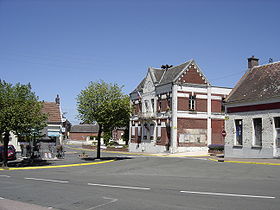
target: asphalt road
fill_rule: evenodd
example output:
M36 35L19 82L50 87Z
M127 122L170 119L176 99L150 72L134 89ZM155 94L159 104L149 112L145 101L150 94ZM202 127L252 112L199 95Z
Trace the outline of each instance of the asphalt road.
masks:
M111 210L115 209L126 210L151 209L155 210L172 209L189 209L193 210L218 209L249 209L259 210L280 209L280 166L254 165L212 162L212 161L188 158L175 158L130 156L118 154L102 153L108 158L117 156L122 157L115 161L104 164L88 166L47 169L9 171L0 171L0 205L11 200L32 204L55 209L76 209L83 210L100 209ZM73 162L78 154L70 154L65 157Z

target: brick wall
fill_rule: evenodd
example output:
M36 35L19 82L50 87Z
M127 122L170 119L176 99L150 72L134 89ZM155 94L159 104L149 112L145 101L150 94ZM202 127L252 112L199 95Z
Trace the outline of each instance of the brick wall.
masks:
M224 144L224 139L222 135L221 134L224 127L224 120L212 120L211 124L212 130L212 140L211 144Z
M187 83L200 84L206 84L205 81L206 80L203 80L199 74L196 69L189 69L185 75L181 78L180 77L179 82Z
M185 143L179 142L179 140L180 134L184 134L186 133L186 129L207 129L207 119L198 119L182 118L178 118L177 123L178 123L177 128L177 137L178 145L183 147L188 146L196 147L206 146L206 144L204 143L200 143L196 142L188 143L190 142ZM206 134L205 137L206 138L207 138Z
M207 129L207 120L205 119L198 119L182 118L178 118L177 122L178 132L180 131L178 130L185 129Z
M70 131L69 138L69 139L74 140L83 140L85 141L88 136L93 136L97 137L98 134L96 133L71 133Z
M212 112L221 113L222 101L218 100L212 100L211 103L211 110Z
M207 112L207 99L196 99L196 106L195 110L201 112Z
M177 104L178 102L177 109L177 110L182 111L188 111L189 109L189 99L184 97L178 97Z

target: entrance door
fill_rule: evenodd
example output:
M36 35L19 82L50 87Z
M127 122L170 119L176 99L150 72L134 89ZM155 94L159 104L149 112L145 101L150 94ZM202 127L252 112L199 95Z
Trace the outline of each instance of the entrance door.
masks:
M275 117L274 120L275 127L276 133L275 141L274 146L275 150L274 153L274 157L280 157L280 117Z

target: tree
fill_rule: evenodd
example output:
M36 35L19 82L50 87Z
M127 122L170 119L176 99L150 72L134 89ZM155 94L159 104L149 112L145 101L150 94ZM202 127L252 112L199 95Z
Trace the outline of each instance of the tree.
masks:
M79 118L84 122L88 123L92 123L97 122L99 126L98 136L97 138L98 142L97 147L97 158L100 159L100 140L102 132L112 132L113 128L126 126L129 121L130 113L130 105L128 96L122 93L122 88L116 84L108 84L103 81L97 82L91 82L86 89L82 90L77 99L77 106L79 114Z
M20 138L24 136L31 136L35 132L40 130L46 126L45 122L47 118L47 116L41 112L42 107L42 103L38 101L38 97L32 92L30 84L24 85L18 83L14 86L11 84L0 80L0 135L4 134L3 143L4 141L4 147L3 166L7 168L7 157L8 147L10 132L12 132Z

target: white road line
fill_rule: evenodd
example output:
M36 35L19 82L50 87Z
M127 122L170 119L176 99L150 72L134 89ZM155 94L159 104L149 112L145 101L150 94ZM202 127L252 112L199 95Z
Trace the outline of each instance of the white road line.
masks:
M93 186L99 186L103 187L118 188L129 189L144 190L151 190L151 188L140 187L130 186L126 186L110 185L100 184L88 183L88 185Z
M0 175L0 177L5 177L10 178L10 176L6 175Z
M5 198L0 197L0 200L3 200Z
M106 203L95 206L87 209L85 210L90 210L98 208L102 206L107 205L111 203L113 203L119 200L117 199L105 197L103 197L103 199L112 200Z
M267 196L251 195L239 194L235 194L221 193L207 192L203 192L187 191L179 191L182 193L194 194L209 195L224 196L242 197L255 198L262 198L269 199L273 199L276 197Z
M59 180L46 179L34 178L29 178L25 177L24 179L29 180L44 181L48 182L61 183L69 183L69 181Z

